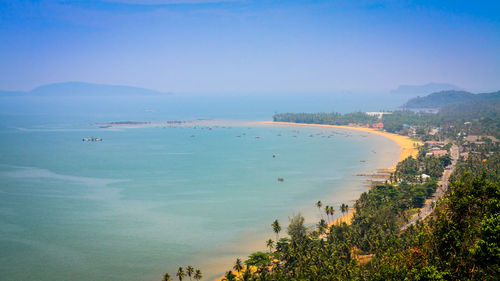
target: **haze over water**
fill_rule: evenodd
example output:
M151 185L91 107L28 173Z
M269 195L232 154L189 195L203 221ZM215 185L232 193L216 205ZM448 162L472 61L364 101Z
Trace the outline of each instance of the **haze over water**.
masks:
M99 104L110 109L105 110L93 105L79 107L79 112L69 113L74 103L56 104L50 115L50 107L39 107L33 112L20 111L1 115L0 178L0 246L2 253L0 264L3 280L159 280L161 274L189 264L201 268L207 278L218 276L238 256L244 258L252 251L266 248L258 243L274 236L269 224L277 217L285 226L289 215L300 212L306 215L309 223L315 223L319 216L313 203L320 199L336 207L342 203L348 203L364 190L363 179L353 175L383 167L390 167L397 159L397 148L392 142L381 137L347 131L255 125L241 121L210 125L213 121L197 127L190 125L172 127L154 126L145 128L103 129L94 123L108 121L138 120L145 121L190 120L217 115L202 101L182 107L183 115L164 111L157 103L139 104L121 98L113 108L103 98ZM273 112L263 107L264 115L259 106L231 104L226 107L218 107L217 116L226 119L269 120ZM103 142L82 142L82 137L103 137ZM15 102L3 103L5 113L8 103L12 111L16 110ZM145 112L154 104L160 109ZM246 109L233 114L237 107ZM285 182L278 182L277 177L283 177Z
M364 190L362 178L353 175L395 164L398 147L380 136L308 128L273 127L244 123L249 121L270 120L275 112L340 112L393 110L414 95L426 95L430 85L434 90L463 89L474 92L487 92L500 89L500 6L498 1L343 1L135 0L89 0L85 1L29 0L25 1L0 1L0 192L0 280L160 280L162 274L190 264L203 270L205 281L229 269L234 259L264 248L263 241L274 236L269 224L278 217L285 231L288 216L302 211L310 225L319 219L314 203L320 199L327 205L350 204ZM192 121L211 119L231 121L215 128L214 120L204 121L211 129L191 126L101 129L103 123L118 121L162 122L175 120ZM82 142L82 137L103 137L103 142ZM104 85L122 85L146 88L112 87ZM392 88L400 93L388 95ZM107 95L109 89L120 90Z

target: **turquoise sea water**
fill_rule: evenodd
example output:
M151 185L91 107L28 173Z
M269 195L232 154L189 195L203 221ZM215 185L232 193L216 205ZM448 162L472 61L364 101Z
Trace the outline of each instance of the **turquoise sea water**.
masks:
M318 128L267 126L238 122L222 126L210 125L212 129L191 126L103 129L90 122L123 120L129 116L112 117L102 116L62 118L58 116L1 115L0 122L0 280L160 280L163 272L168 271L173 275L177 267L190 264L203 270L206 280L220 275L238 257L244 258L253 250L265 250L264 239L275 237L269 224L278 217L285 229L289 216L299 212L305 215L309 224L315 223L320 215L314 205L318 199L337 208L342 203L350 204L364 190L363 179L354 174L372 171L376 168L392 166L397 159L398 148L390 140L364 133ZM103 142L81 142L82 137L103 137ZM278 182L277 177L283 177L286 181Z

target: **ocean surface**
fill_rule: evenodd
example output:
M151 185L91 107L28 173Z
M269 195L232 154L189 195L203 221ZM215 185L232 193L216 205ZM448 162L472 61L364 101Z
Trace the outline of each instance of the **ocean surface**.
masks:
M144 104L124 101L112 110L92 103L68 106L43 100L33 103L4 99L0 111L0 280L161 280L161 275L167 271L173 276L178 267L191 265L202 270L205 280L218 276L230 267L236 257L244 258L254 250L266 250L264 241L275 236L270 226L274 219L279 219L285 231L289 216L300 212L306 216L308 225L316 223L320 216L314 204L318 199L336 208L336 216L341 215L337 207L342 203L350 204L365 190L364 178L355 175L391 166L397 161L399 148L391 141L382 137L349 130L262 125L246 121L271 119L272 110L259 111L258 103L234 114L234 109L206 110L204 101L170 107L176 110L166 112L153 107L158 103ZM158 124L137 128L101 128L101 122L124 121L144 121L161 122L171 120L197 121L197 117L239 121L207 121L171 126ZM83 142L82 137L101 137L103 142ZM68 110L73 106L79 110Z

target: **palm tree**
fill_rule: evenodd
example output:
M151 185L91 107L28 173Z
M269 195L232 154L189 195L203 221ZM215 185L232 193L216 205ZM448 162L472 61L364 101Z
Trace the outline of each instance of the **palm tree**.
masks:
M325 220L323 219L322 218L318 224L318 229L320 234L321 234L326 230L328 226Z
M225 276L223 280L232 281L236 281L236 275L233 274L232 271L227 271Z
M188 267L187 265L186 272L187 276L191 279L189 280L193 280L191 278L194 272L194 268L193 267L189 265Z
M330 222L330 215L329 217L330 213L330 208L327 204L327 206L325 206L325 212L327 216L328 222Z
M195 280L200 280L202 278L202 274L201 270L197 269L195 272L194 277Z
M233 269L237 271L239 274L243 268L242 262L240 258L237 258L234 267L233 265Z
M346 204L344 204L344 209L345 213L348 213L349 209L349 206Z
M245 281L251 280L249 279L253 276L252 275L250 268L247 266L242 276L242 280Z
M279 241L279 233L281 230L281 226L278 220L276 219L272 224L273 231L276 233L276 241Z
M342 214L342 217L344 217L344 212L345 214L348 210L348 205L343 203L342 203L340 207L340 210Z
M269 249L269 250L271 254L271 251L274 245L274 241L271 239L270 239L266 241L266 245Z
M317 207L321 217L321 219L323 219L321 210L322 204L322 202L321 201L317 201L316 206Z
M186 274L183 269L182 267L179 267L177 272L176 275L179 279L179 281L183 281L182 280L185 276Z
M171 281L171 277L170 276L168 273L165 273L163 277L162 281Z
M330 215L332 216L332 220L335 212L335 210L333 206L332 206L328 207L330 208Z

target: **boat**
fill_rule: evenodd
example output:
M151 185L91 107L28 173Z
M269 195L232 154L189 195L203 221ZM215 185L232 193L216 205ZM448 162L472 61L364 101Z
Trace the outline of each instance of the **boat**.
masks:
M102 138L89 137L86 137L82 138L82 141L87 142L98 142L102 141Z
M285 181L284 180L284 178L280 177L278 177L278 181L281 182Z

